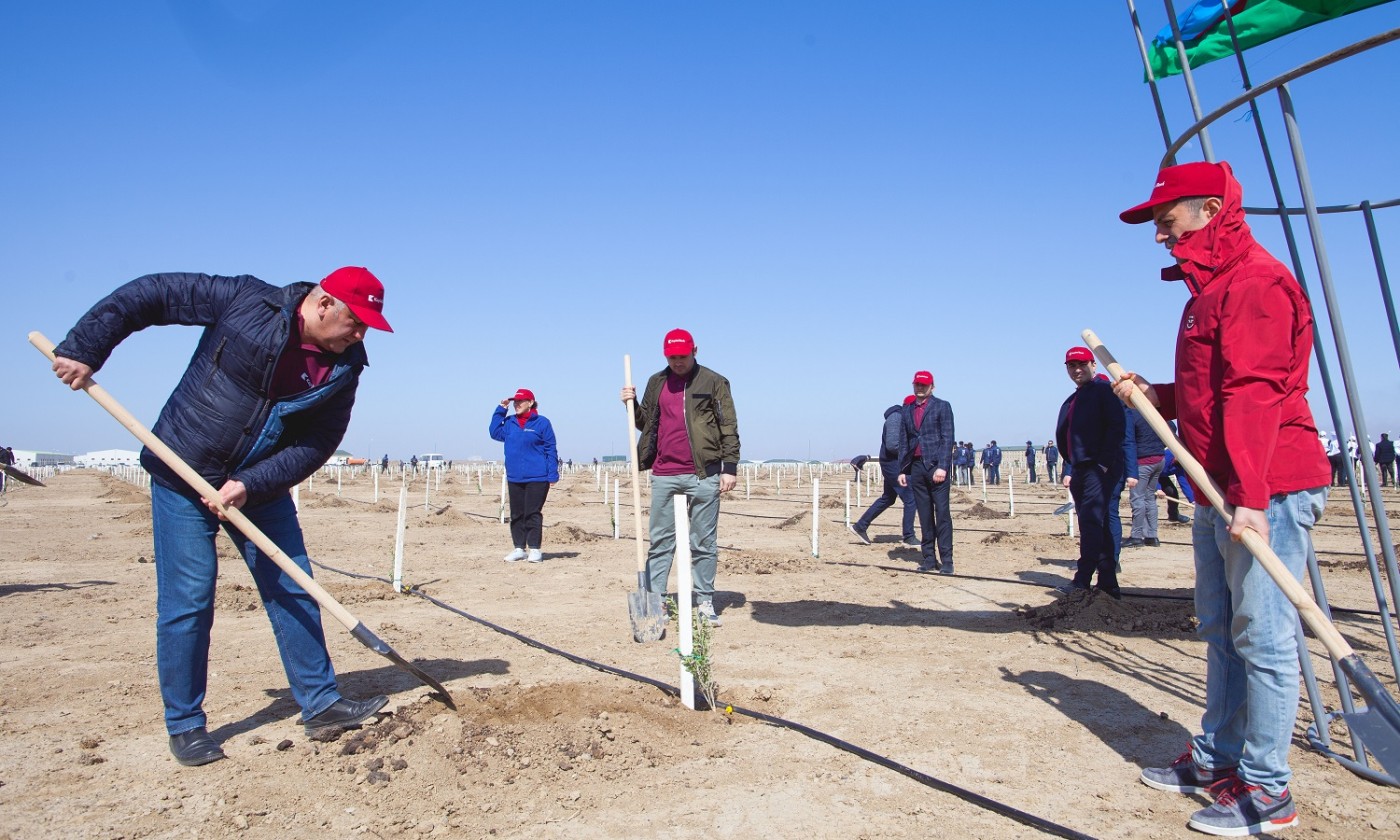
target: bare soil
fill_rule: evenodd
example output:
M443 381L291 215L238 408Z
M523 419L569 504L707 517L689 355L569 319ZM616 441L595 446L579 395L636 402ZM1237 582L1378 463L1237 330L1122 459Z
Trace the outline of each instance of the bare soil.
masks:
M1014 518L1005 486L954 492L956 577L915 573L919 551L899 544L897 509L876 522L866 547L844 529L844 468L822 483L819 558L811 555L812 493L807 481L760 479L723 502L718 602L724 623L712 640L720 710L692 712L665 691L529 644L389 585L399 484L387 481L377 503L368 477L316 480L300 489L302 520L323 586L397 650L447 685L459 708L453 712L410 676L325 620L343 691L353 696L388 693L387 715L360 730L314 741L303 734L251 576L225 541L206 711L229 760L183 769L169 756L154 665L154 570L147 494L94 471L75 471L0 495L0 764L0 838L570 837L989 838L1041 836L1049 824L1096 837L1161 838L1192 836L1184 821L1204 800L1154 791L1137 781L1141 767L1173 760L1197 726L1204 690L1203 646L1194 636L1189 526L1162 525L1162 546L1125 551L1122 602L1099 595L1059 600L1050 588L1067 580L1078 549L1054 509L1065 500L1059 487L1016 485ZM624 504L620 541L591 472L568 475L549 495L542 564L503 563L511 542L493 491L478 493L476 475L451 474L424 497L424 478L410 482L405 582L452 607L575 657L675 685L681 673L673 636L645 645L631 639L625 596L636 584L630 505ZM1400 791L1368 782L1307 748L1305 703L1292 753L1302 837L1400 837ZM1335 497L1315 539L1332 605L1375 609L1347 499ZM1377 618L1341 612L1340 630L1395 693ZM749 713L790 720L873 754L863 756ZM1325 651L1314 640L1310 659L1335 707ZM871 758L881 757L937 781L899 773ZM1009 808L1044 822L1037 828L1006 815ZM1347 751L1341 724L1330 731Z

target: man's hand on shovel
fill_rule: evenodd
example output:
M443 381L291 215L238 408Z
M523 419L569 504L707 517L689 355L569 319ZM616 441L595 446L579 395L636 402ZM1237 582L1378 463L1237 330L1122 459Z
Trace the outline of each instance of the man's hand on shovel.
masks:
M1244 507L1234 507L1231 515L1229 531L1231 538L1234 542L1243 542L1245 529L1253 528L1267 543L1270 533L1267 511ZM1112 387L1115 394L1130 408L1134 407L1132 401L1134 392L1141 392L1153 406L1160 406L1160 400L1151 383L1143 377L1131 371L1124 371Z

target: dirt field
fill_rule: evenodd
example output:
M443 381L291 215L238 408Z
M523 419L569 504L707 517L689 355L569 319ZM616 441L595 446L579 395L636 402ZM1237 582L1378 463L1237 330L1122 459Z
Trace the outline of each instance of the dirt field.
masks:
M354 696L388 693L390 714L373 726L321 743L303 735L264 615L242 561L230 555L221 575L206 711L229 759L200 768L180 768L169 755L155 673L150 515L145 493L94 471L76 471L0 496L0 690L0 838L570 837L991 838L1041 836L1046 824L1096 837L1159 838L1193 836L1184 821L1204 800L1152 791L1137 780L1140 767L1174 759L1197 724L1203 698L1203 647L1193 636L1189 526L1162 525L1162 547L1125 551L1122 603L1102 596L1065 608L1048 588L1066 580L1077 548L1051 510L1065 498L1059 488L1016 486L1016 518L1007 518L1006 487L954 493L956 577L916 574L917 551L899 545L897 508L876 521L874 546L859 545L843 527L844 470L823 482L820 558L810 556L810 484L758 482L723 503L715 666L721 699L737 712L692 712L658 689L542 650L383 583L318 568L317 580L397 650L448 685L460 709L453 713L409 676L325 619L343 691ZM422 478L410 486L405 580L461 611L580 657L675 685L680 671L672 637L645 646L631 640L625 595L636 584L629 505L619 541L591 473L565 477L546 505L545 564L505 564L509 533L498 521L497 482L455 474L424 500ZM380 577L391 575L398 487L374 504L368 478L343 485L321 478L301 491L302 519L315 560L335 570ZM1303 733L1312 716L1303 705L1293 755L1301 837L1390 838L1400 837L1400 790L1370 784L1308 749ZM1335 497L1316 539L1332 605L1375 609L1346 500ZM1376 618L1342 617L1344 634L1395 693ZM869 752L863 756L745 714L747 710L785 718ZM1312 665L1330 681L1325 652L1313 642ZM879 764L880 757L932 778L916 779ZM1043 822L1038 828L1007 816L1008 808Z

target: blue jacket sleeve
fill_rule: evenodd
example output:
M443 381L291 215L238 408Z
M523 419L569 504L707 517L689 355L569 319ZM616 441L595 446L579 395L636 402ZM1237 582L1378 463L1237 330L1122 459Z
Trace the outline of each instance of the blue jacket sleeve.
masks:
M100 370L116 346L132 333L148 327L173 324L206 326L214 323L220 314L244 287L244 283L255 278L241 276L232 278L193 273L166 273L146 275L126 283L98 302L84 315L55 349L56 355L82 362L96 371Z
M264 458L229 477L244 483L250 501L263 500L297 485L327 462L341 443L350 421L358 384L358 376L319 406L291 418L283 438L290 442Z
M488 431L492 439L501 442L505 442L505 424L507 417L507 412L505 408L498 405L494 411L488 427Z
M557 442L551 423L541 416L541 434L546 461L547 477L548 482L552 484L559 482L558 465Z

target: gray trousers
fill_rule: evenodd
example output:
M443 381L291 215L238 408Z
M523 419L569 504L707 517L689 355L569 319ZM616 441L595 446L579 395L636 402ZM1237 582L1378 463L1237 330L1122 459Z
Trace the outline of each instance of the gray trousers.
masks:
M1162 471L1165 462L1159 460L1153 464L1137 464L1137 485L1130 490L1130 498L1132 513L1131 537L1135 539L1158 538L1158 508L1155 496Z

